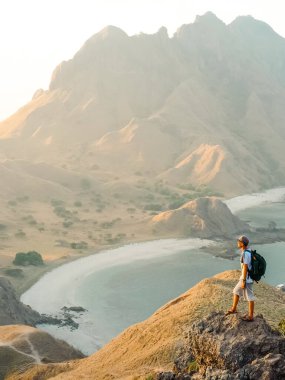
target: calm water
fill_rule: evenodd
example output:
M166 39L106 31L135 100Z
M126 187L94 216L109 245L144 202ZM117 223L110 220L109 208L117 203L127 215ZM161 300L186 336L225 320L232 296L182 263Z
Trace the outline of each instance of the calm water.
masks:
M77 289L75 296L79 303L88 309L96 322L96 330L100 332L100 344L105 343L129 326L147 318L160 307L187 290L202 279L208 277L225 270L239 268L239 262L215 258L199 250L184 252L165 258L161 258L147 262L143 262L105 270L90 276L83 281Z
M259 245L252 247L264 256L267 262L267 266L266 275L264 280L270 284L275 285L282 283L285 283L285 242L276 242L278 243ZM240 218L249 222L253 227L267 227L270 221L274 221L278 227L285 228L285 203L269 203L264 205L247 209L239 212L237 214Z
M254 207L241 211L239 211L236 215L242 219L248 221L252 226L257 227L268 227L269 222L273 221L276 222L277 228L285 228L285 203L270 203L260 206Z

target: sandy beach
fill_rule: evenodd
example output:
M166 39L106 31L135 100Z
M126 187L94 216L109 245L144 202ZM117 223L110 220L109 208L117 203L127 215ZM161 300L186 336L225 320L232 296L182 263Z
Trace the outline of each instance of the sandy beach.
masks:
M263 204L273 202L280 202L285 201L285 187L276 188L270 189L264 192L256 193L245 195L235 197L224 201L224 202L229 208L233 214L237 213L239 211L249 208L262 205Z
M68 263L57 268L46 274L26 292L21 297L21 301L30 306L41 313L47 313L58 312L63 305L69 307L75 305L72 296L72 288L76 287L76 284L93 273L101 271L107 268L118 266L122 266L128 263L173 255L184 250L195 249L215 244L215 242L204 239L166 239L126 245L118 248L103 251L99 253ZM53 294L52 300L49 296ZM45 301L49 298L49 302Z

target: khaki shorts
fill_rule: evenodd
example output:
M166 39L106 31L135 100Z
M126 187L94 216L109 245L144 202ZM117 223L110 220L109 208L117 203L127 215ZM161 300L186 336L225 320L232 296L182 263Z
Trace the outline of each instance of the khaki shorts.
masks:
M238 295L240 298L243 294L244 298L248 301L254 301L255 299L255 297L253 291L253 283L246 283L246 285L245 289L242 289L242 280L240 280L233 290L233 294Z

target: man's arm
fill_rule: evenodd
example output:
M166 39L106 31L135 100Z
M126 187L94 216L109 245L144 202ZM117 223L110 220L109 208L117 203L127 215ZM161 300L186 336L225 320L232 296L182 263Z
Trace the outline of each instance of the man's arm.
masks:
M246 284L247 273L248 271L248 264L243 264L242 269L242 288L245 288Z

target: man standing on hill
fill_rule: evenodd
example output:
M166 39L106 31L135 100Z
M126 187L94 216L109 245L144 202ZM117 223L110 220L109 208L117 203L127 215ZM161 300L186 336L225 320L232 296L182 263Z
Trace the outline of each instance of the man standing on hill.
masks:
M237 307L239 300L239 298L243 295L248 302L248 315L245 315L241 318L245 321L249 322L253 321L254 306L254 302L255 298L253 292L253 281L250 277L248 271L252 269L251 256L251 252L249 248L248 249L249 240L245 235L239 237L237 241L237 245L241 250L241 271L242 273L238 283L233 290L233 303L231 308L226 313L226 315L233 314L237 313Z

